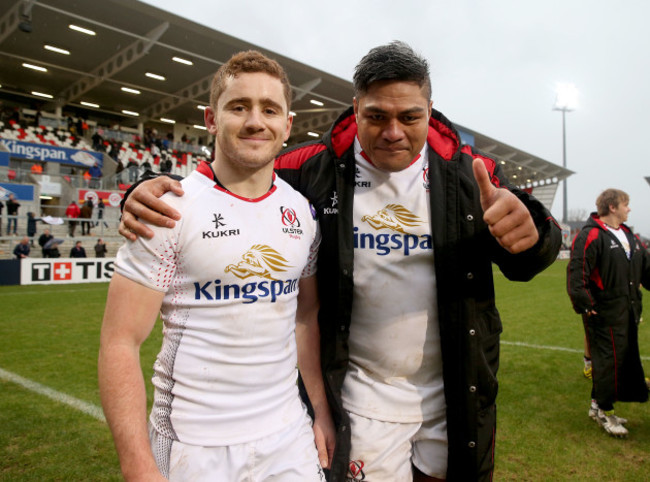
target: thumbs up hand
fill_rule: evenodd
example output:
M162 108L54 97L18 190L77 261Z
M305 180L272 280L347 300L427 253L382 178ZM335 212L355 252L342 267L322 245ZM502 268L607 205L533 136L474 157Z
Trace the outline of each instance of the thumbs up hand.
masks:
M484 212L483 218L489 228L490 232L501 246L511 253L516 254L524 251L535 245L539 238L538 231L526 206L512 193L504 188L497 188L491 182L486 166L481 159L475 158L473 162L473 173L479 187L481 206Z

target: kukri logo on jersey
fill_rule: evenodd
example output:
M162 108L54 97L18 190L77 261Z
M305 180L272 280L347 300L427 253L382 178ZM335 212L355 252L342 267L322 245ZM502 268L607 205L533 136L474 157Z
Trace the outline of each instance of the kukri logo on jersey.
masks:
M336 207L338 203L338 196L336 191L334 191L332 197L330 198L331 202L331 207L325 207L323 210L323 214L338 214L338 208Z
M355 187L360 188L368 188L372 187L372 183L369 181L365 181L361 179L362 177L361 171L358 166L357 168L356 166L355 177Z
M205 238L212 239L222 237L235 236L240 234L240 229L219 229L227 225L224 220L223 216L217 213L213 213L213 218L211 221L214 225L214 230L202 231L202 239L207 239Z
M394 234L387 234L363 233L359 232L359 227L354 227L354 248L374 250L382 257L394 250L403 252L404 256L409 256L415 250L432 250L432 240L430 234L413 234L414 229L426 223L403 206L396 204L389 204L373 215L362 216L361 221L369 224L374 230L378 231L388 229Z
M222 284L221 280L217 279L213 281L201 282L195 282L195 300L232 300L243 299L245 304L252 303L260 299L267 298L273 303L281 296L297 292L298 286L298 279L281 279L279 273L285 272L291 267L285 257L268 245L256 244L244 253L238 263L229 264L224 271L232 274L242 280L255 277L264 279L260 281L253 281L243 284Z

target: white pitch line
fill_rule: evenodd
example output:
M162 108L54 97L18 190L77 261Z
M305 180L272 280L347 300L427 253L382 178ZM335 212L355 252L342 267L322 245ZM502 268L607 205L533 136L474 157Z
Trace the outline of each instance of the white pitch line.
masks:
M25 378L13 373L0 368L0 379L2 379L20 385L29 390L47 397L57 402L63 403L72 407L102 422L106 422L102 409L100 407L55 390L41 384Z
M574 349L570 348L555 346L547 346L543 345L531 344L523 342L518 342L506 341L502 340L501 344L505 345L518 346L528 348L538 349L542 350L561 351L579 354L583 354L583 350ZM646 356L640 356L641 360L647 361L650 360L650 357Z
M91 416L99 421L106 422L102 409L94 404L89 403L55 390L36 382L30 380L13 373L0 368L0 379L15 383L22 386L27 389L39 394L43 395L57 402L63 403ZM578 354L583 354L582 350L563 347L532 344L523 342L501 341L501 344L506 345L543 350L560 351ZM650 357L642 356L641 359L645 361L650 360Z

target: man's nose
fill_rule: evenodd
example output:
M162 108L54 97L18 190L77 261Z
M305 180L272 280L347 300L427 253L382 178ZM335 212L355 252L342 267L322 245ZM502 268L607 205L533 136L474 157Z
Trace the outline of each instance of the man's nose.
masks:
M245 123L245 126L250 129L260 129L264 127L262 113L260 109L256 108L253 108L249 110Z
M384 128L382 134L385 139L391 142L394 142L399 140L403 137L404 133L402 127L400 123L397 119L393 119L388 121L387 125Z

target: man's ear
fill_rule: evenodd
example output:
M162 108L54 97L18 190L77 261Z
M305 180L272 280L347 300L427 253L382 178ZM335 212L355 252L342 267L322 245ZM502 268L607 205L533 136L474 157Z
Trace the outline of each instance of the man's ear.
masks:
M208 132L214 136L217 132L217 127L215 117L215 113L212 107L207 107L204 111L204 122Z
M356 97L354 97L353 100L353 108L355 117L358 119L358 113L359 105L358 101Z
M294 115L289 115L287 121L287 125L285 133L284 139L285 143L289 138L291 133L292 124Z

